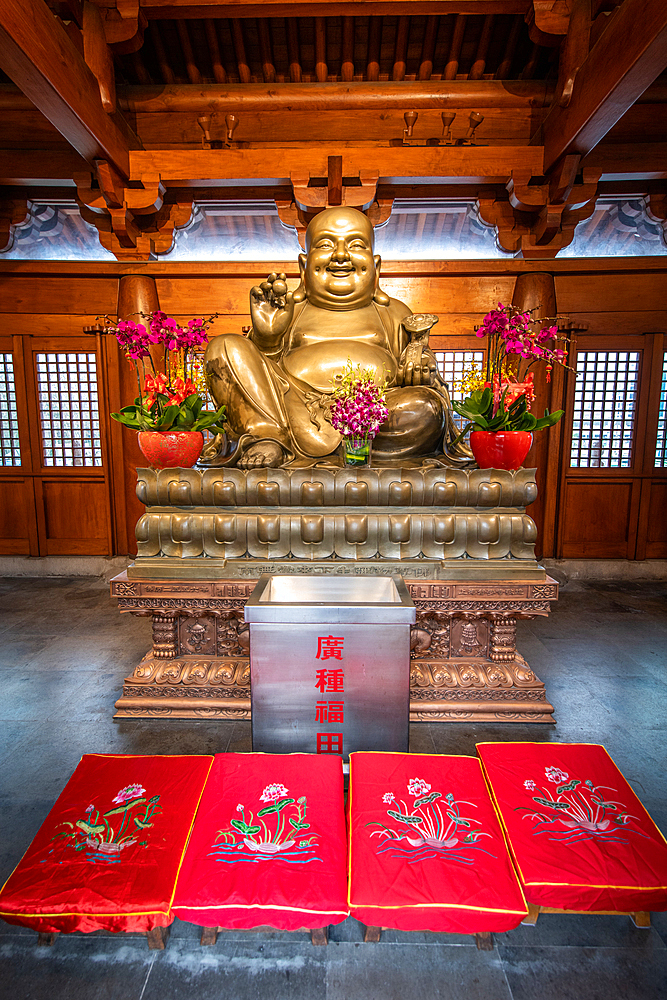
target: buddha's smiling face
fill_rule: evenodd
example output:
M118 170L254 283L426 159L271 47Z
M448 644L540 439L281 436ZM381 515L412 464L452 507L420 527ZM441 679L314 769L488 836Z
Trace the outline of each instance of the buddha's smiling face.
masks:
M312 220L307 230L306 239L307 257L300 256L306 293L309 302L313 305L332 310L349 310L369 305L372 301L377 282L380 258L373 255L373 230L367 218L361 212L343 207L323 211Z

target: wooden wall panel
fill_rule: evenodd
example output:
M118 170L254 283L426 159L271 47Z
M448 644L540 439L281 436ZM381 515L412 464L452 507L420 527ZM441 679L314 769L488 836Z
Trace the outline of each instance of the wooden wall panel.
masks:
M646 534L646 558L667 558L667 480L651 482L650 487L648 524Z
M579 479L567 482L564 491L562 507L562 532L561 553L564 558L633 558L639 490L632 480L614 482Z
M16 278L4 272L0 272L0 311L7 313L40 313L88 316L92 313L113 313L117 305L118 283L114 276L63 280L60 275L35 277L22 275Z
M81 481L44 478L41 482L36 482L37 501L43 512L44 554L55 555L89 554L100 555L112 555L109 539L110 519L107 486L103 481Z
M644 311L655 311L667 298L667 273L647 272L613 278L609 275L590 274L586 275L557 275L555 279L557 303L559 311L568 314L572 312L599 313L640 313ZM617 332L612 329L610 333Z
M32 479L27 477L3 476L0 480L0 555L37 555L37 547L34 494Z

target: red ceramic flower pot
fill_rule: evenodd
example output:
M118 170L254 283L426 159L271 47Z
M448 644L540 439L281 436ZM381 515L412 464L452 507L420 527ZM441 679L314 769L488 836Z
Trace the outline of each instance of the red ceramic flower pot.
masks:
M520 468L532 445L532 433L525 431L499 431L495 432L481 431L471 431L470 436L470 446L479 467L484 469L491 468L507 470L514 470Z
M140 449L150 464L156 468L190 468L196 463L202 451L204 442L203 435L200 431L147 431L138 433L138 442Z

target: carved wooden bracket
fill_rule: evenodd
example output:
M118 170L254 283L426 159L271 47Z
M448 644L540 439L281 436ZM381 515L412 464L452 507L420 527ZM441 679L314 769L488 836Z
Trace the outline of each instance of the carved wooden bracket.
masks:
M499 199L494 192L484 192L478 197L477 208L481 222L496 229L498 247L526 259L554 258L559 251L571 243L578 223L590 217L593 212L600 174L586 168L577 176L578 156L564 158L548 179L532 177L529 171L515 170L506 186L509 200Z
M529 37L534 44L545 46L558 46L568 31L571 10L574 0L533 0L532 4L526 13L525 20L529 28Z
M113 49L114 53L121 54L129 54L139 50L143 44L147 20L140 7L140 0L116 0L116 6L102 8L106 41Z
M0 200L0 252L7 252L13 248L15 234L15 228L25 222L29 215L31 204L28 200L14 199Z
M359 183L343 185L342 156L330 156L328 160L328 173L326 177L313 176L308 172L291 172L290 177L294 197L289 201L275 201L280 219L285 225L296 228L300 244L304 246L305 231L312 218L324 209L340 205L357 209L365 213L374 227L388 220L391 214L394 199L376 198L379 170L362 170L358 172Z
M650 192L644 199L647 214L650 219L662 227L662 237L663 241L667 246L667 190Z
M97 229L101 244L120 260L149 260L171 251L176 230L185 227L192 217L193 201L164 204L166 189L158 174L144 176L141 187L125 187L117 173L107 161L97 160L95 164L95 178L89 173L74 176L77 187L77 198L83 218Z

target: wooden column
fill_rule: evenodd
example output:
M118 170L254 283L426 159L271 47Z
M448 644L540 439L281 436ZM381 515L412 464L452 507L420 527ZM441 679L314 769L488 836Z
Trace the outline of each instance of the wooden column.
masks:
M539 558L553 555L553 525L556 507L556 484L548 473L548 467L558 468L562 422L550 429L539 431L534 435L533 445L523 465L537 468L538 499L527 510L538 526L537 554ZM536 310L532 316L542 318L555 317L557 312L554 275L546 272L533 272L518 275L511 303L524 311ZM536 397L531 409L537 417L543 415L545 408L554 409L561 408L563 378L561 369L553 369L551 383L546 383L542 365L535 373ZM543 535L546 528L550 537Z
M121 428L121 440L113 442L113 469L122 471L119 477L122 482L127 520L127 552L136 552L134 537L136 522L145 510L136 498L136 468L146 466L146 461L138 446L136 433L127 428ZM147 314L160 308L155 278L145 274L130 274L119 277L117 312L119 318L142 322L141 313ZM120 370L120 383L121 405L129 405L138 394L137 382L134 366L125 361L121 353ZM164 369L164 348L157 346L151 349L151 356L157 372ZM114 349L114 345L109 345L109 349ZM118 496L116 502L121 502Z

